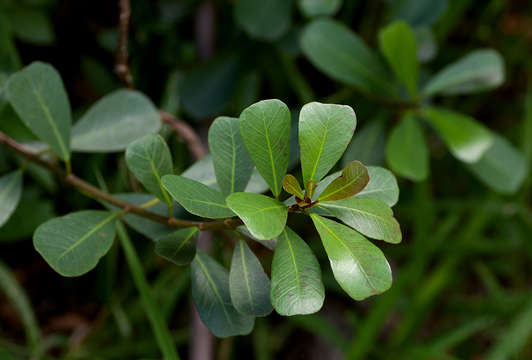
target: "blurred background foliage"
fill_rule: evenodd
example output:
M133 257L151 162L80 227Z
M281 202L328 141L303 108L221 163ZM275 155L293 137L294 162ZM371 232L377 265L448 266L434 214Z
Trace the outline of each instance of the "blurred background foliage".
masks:
M373 1L351 0L211 0L133 0L129 52L135 87L149 96L161 109L178 115L193 125L205 138L209 125L217 115L238 116L243 108L260 99L279 98L296 110L309 100L350 104L357 112L358 128L343 163L356 158L368 165L385 165L386 138L401 113L393 105L379 102L319 71L302 52L300 38L303 27L318 18L333 17L359 35L373 50L378 48L378 31L393 20L402 19L414 27L419 49L421 83L443 67L479 48L495 48L505 60L506 78L503 85L492 91L462 96L436 98L433 103L468 115L505 137L521 155L525 170L532 160L532 93L528 90L532 69L532 4L525 0L389 0ZM516 193L503 195L492 190L452 157L437 134L429 129L425 138L431 153L430 172L424 181L414 182L400 178L401 197L394 211L402 226L404 239L400 246L381 245L392 265L395 283L387 293L358 303L351 300L336 286L323 251L314 251L320 257L327 294L324 309L312 316L283 318L274 315L258 321L251 336L216 340L214 354L217 359L524 359L532 359L532 211L529 172ZM21 202L13 217L0 230L0 359L28 358L30 353L46 358L113 359L157 358L159 351L122 257L114 248L95 271L75 280L58 276L36 252L30 238L36 226L53 216L96 204L57 182L48 172L30 165ZM103 95L122 86L113 72L117 34L118 5L115 1L31 0L0 0L0 86L10 73L35 60L50 62L61 72L73 108L81 112ZM154 255L152 242L137 233L134 239L156 297L185 359L191 334L190 286L187 268L177 268ZM74 155L74 170L94 183L104 179L113 193L136 189L121 155ZM5 103L0 104L0 129L21 141L34 140ZM184 144L168 136L178 173L193 164ZM232 250L225 239L216 239L210 253L228 265ZM0 173L5 173L19 161L0 147ZM259 245L253 249L268 270L272 253ZM323 250L316 233L307 231L306 241L315 249ZM296 217L290 225L303 235L305 226ZM518 176L506 170L503 182ZM503 164L510 158L497 153Z

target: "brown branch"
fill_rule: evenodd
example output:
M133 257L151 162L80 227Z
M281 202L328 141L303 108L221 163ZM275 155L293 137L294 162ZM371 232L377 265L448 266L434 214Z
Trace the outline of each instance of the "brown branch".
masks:
M207 151L200 138L190 125L183 121L177 118L171 114L164 111L158 111L162 121L164 122L178 134L183 140L187 145L190 152L196 160L200 160L204 156L206 155Z
M99 189L71 173L69 174L61 168L55 164L42 159L36 154L29 150L19 143L0 131L0 142L23 156L30 161L48 169L61 179L74 187L82 193L91 198L105 201L130 213L173 227L191 227L196 226L203 230L217 230L237 227L242 224L241 220L234 218L216 221L191 221L179 219L173 217L169 218L154 213L136 205L122 200L106 192Z
M130 0L119 0L119 6L120 10L118 32L115 71L125 85L129 88L134 88L131 72L128 62L128 41L131 12ZM161 119L164 122L177 133L180 138L186 143L195 160L201 159L207 152L207 150L194 130L187 123L164 111L159 111Z
M120 11L119 18L118 34L116 54L116 59L115 72L128 88L133 88L133 81L128 62L128 41L131 12L130 0L119 0L119 7Z

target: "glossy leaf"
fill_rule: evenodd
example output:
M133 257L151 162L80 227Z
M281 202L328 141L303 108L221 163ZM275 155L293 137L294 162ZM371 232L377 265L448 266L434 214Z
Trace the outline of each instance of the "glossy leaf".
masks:
M441 108L423 108L423 113L432 126L436 129L441 136L453 155L460 160L469 163L473 163L479 160L492 144L493 142L492 136L489 130L469 116Z
M288 166L289 154L290 132L291 121L288 107L282 102L273 98L272 100L264 100L254 104L245 109L240 116L240 132L246 148L257 169L272 191L275 197L278 197L281 191L282 182Z
M345 105L323 104L314 102L305 105L301 110L299 118L299 138L301 162L304 184L311 180L318 182L323 178L338 161L347 147L354 133L356 126L356 115L351 107Z
M274 40L280 38L289 29L291 22L291 17L292 1L282 0L270 0L266 1L260 0L247 0L236 2L234 9L234 16L237 23L252 37L265 40Z
M312 199L316 191L317 185L318 184L314 181L313 180L309 180L306 185L306 191L307 197L311 198Z
M429 95L441 94L444 95L454 95L479 92L492 89L497 87L503 83L505 78L504 61L500 54L493 50L488 49L474 51L456 62L449 65L433 76L425 86L423 90L424 94Z
M55 271L64 276L80 276L93 269L110 248L114 240L116 229L113 221L116 215L106 211L87 210L73 213L50 220L38 227L33 236L33 243L36 249Z
M311 17L323 15L334 15L340 8L342 4L342 0L298 0L298 4L301 11L305 16Z
M376 94L380 97L394 97L397 91L389 82L390 77L386 68L379 58L357 35L344 25L336 20L315 20L304 28L301 39L301 48L306 57L320 70L335 79L348 85L354 86L366 93Z
M270 287L270 280L264 271L258 259L243 240L239 240L234 249L229 277L229 286L232 303L239 313L252 316L265 316L271 313L272 307L269 297Z
M399 197L399 188L396 177L387 169L380 167L370 167L368 169L370 180L364 189L355 196L358 198L370 198L380 200L390 206L394 206L397 202Z
M197 227L180 229L158 239L157 239L155 247L155 252L160 256L177 265L187 265L193 261L196 254L196 246L199 230Z
M320 203L319 207L324 208L328 211L330 215L335 217L364 235L374 239L383 240L390 243L396 244L401 242L402 237L399 224L393 216L393 213L389 206L379 200L373 199L362 199L353 197L337 201Z
M167 175L162 178L162 183L165 188L173 198L189 212L198 216L209 218L218 219L234 216L233 212L229 209L225 203L225 199L224 195L215 189L196 181L182 176L172 175Z
M290 228L286 227L278 238L278 243L274 255L272 263L272 268L271 291L270 296L272 304L278 314L285 316L300 315L315 313L320 310L323 304L325 296L324 286L321 279L321 271L320 266L310 247L294 232Z
M469 164L468 167L481 181L496 191L505 194L513 194L518 190L529 172L529 167L525 158L512 144L502 137L494 134L494 143L476 163Z
M283 182L283 188L286 192L299 198L300 199L304 199L305 196L301 187L298 180L292 175L291 174L287 174L284 179Z
M173 174L173 166L172 159L169 148L163 138L156 134L148 134L130 144L127 148L125 156L128 168L148 191L170 206L172 205L172 200L162 185L161 179L164 175Z
M277 200L261 194L245 193L233 193L226 198L226 202L230 209L234 211L244 223L253 236L261 240L267 240L275 238L281 233L285 226L287 218L288 210L286 206Z
M139 92L131 90L117 90L101 99L92 106L80 119L74 126L72 130L72 150L82 152L113 152L125 150L130 143L150 133L158 132L162 124L156 109L152 103L146 96Z
M250 239L258 243L272 251L275 250L277 242L277 238L276 238L269 240L261 240L254 237L249 231L246 226L242 225L236 228L235 231L241 235L244 235L245 237Z
M7 174L0 177L0 228L4 225L16 209L20 200L22 191L22 171L18 170Z
M381 293L389 289L392 283L391 269L381 250L351 228L315 214L310 215L317 229L330 261L331 267L335 278L343 289L355 300L362 300L370 296Z
M226 337L238 335L245 335L250 333L254 324L254 317L238 313L231 303L229 288L229 275L226 269L206 254L200 251L198 251L194 260L191 264L192 296L195 305L200 317L203 322L211 331L216 337Z
M344 199L352 196L360 192L369 182L369 176L367 168L361 163L357 161L353 161L345 167L340 176L333 180L323 191L318 198L319 201L331 201Z
M367 167L370 180L363 190L356 195L357 198L372 198L382 201L391 207L397 203L399 194L399 189L397 181L393 174L388 170L384 168L371 166ZM340 176L341 172L336 172L323 179L316 187L316 193L319 194L336 178ZM317 198L313 198L313 200L317 200Z
M217 184L213 161L210 153L208 153L200 160L196 162L183 172L182 176L199 182L210 187L217 189L219 189Z
M429 168L429 152L420 123L412 114L405 113L398 124L394 127L389 136L386 148L386 153L387 161L391 169L402 176L415 181L419 181L423 180L428 176Z
M418 81L418 76L417 43L414 33L410 27L403 21L397 21L383 28L379 33L379 44L381 52L385 57L397 78L406 86L411 97L415 97L417 93Z
M66 161L70 159L71 113L69 101L59 73L50 65L40 62L34 62L22 70L12 75L7 84L7 97L18 115L29 129L42 140L47 143L62 160Z
M239 121L237 118L223 117L218 117L211 125L208 136L209 147L211 151L217 182L223 193L227 195L236 192L244 191L248 183L254 166L244 146L239 129Z
M351 141L342 158L342 165L345 167L350 161L357 160L366 165L381 165L384 159L386 139L385 127L385 123L382 118L375 118L368 124L358 131Z

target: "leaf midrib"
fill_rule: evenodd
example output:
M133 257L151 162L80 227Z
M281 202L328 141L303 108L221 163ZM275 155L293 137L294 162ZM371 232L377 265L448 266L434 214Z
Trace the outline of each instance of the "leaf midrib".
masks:
M168 194L164 188L158 171L153 160L151 156L148 152L146 148L144 148L144 151L147 159L149 163L156 180L159 187L166 202L170 207L172 206L172 202Z
M353 253L351 249L346 245L344 241L337 236L326 224L321 221L319 217L313 214L311 214L312 218L317 220L348 252L353 260L357 265L364 277L364 278L369 286L375 291L377 291L377 289L362 266L359 261Z
M177 248L174 252L173 257L175 258L179 252L188 242L196 233L198 230L198 228L194 228L192 232L187 235L183 241L179 244Z
M233 324L228 313L224 302L219 293L216 285L210 275L207 269L201 260L199 256L195 256L201 269L208 281L214 294L222 308L225 316L231 327Z
M250 303L251 310L254 311L254 303L249 282L244 252L244 246L242 242L242 241L238 244L240 244L240 250L242 262L242 269L244 276L246 285L246 289L248 294L248 296Z
M65 255L72 251L76 248L92 235L101 228L118 216L119 213L115 213L110 215L105 219L92 228L73 244L62 252L57 259L58 260L62 259Z
M44 102L40 94L35 87L35 85L29 76L26 73L25 76L26 78L31 85L32 91L36 97L38 101L41 106L46 119L52 129L54 135L57 139L58 144L65 159L65 160L69 158L69 153L66 149L66 147L53 119L53 118L47 106Z
M328 194L323 198L321 198L322 201L326 201L324 200L330 198L339 192L344 190L346 188L353 184L354 182L358 181L362 174L360 174L355 178L354 178L343 186L334 191L333 191ZM334 179L337 180L339 179ZM329 185L330 186L332 183Z

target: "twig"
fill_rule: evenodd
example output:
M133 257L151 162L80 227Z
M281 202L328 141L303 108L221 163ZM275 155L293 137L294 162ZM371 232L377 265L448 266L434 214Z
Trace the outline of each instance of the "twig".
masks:
M128 41L131 12L130 0L119 0L119 6L120 10L118 32L115 71L125 85L129 88L134 88L131 72L128 61ZM194 130L188 124L169 113L163 111L159 111L160 116L162 121L172 128L186 143L195 160L201 159L207 152L207 150Z
M187 145L189 150L195 159L198 160L202 158L206 155L207 151L200 138L194 130L185 122L177 118L171 114L163 111L158 111L162 121L164 122L178 134L183 140Z
M133 88L133 81L128 62L128 41L131 12L130 0L120 0L119 5L120 13L119 18L118 37L117 42L115 71L120 78L128 88Z
M64 170L53 163L44 160L4 133L0 132L0 142L23 156L30 161L48 169L58 177L76 188L77 190L91 198L105 201L126 211L149 219L153 221L165 224L172 227L191 227L196 226L201 230L218 230L237 227L243 223L238 218L229 218L224 220L212 221L191 221L179 219L172 217L170 218L156 214L136 205L124 201L106 192L99 189L83 180L72 173L69 174Z

